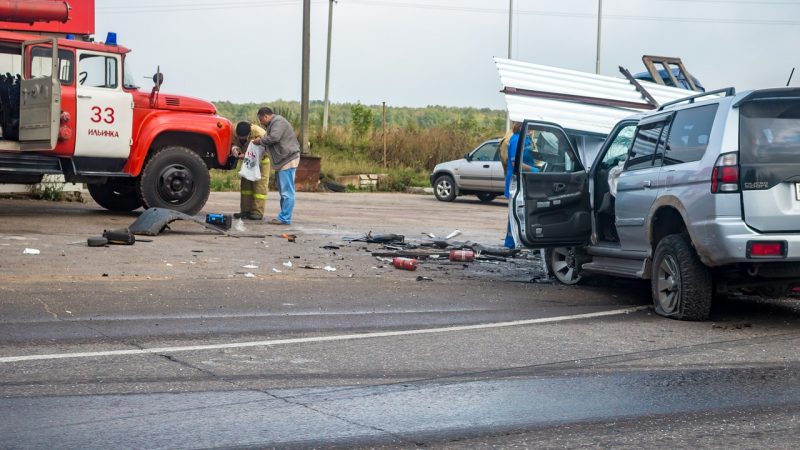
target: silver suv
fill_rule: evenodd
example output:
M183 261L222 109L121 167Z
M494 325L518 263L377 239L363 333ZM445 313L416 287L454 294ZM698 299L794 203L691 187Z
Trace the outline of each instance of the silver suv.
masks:
M516 173L512 185L511 219L516 241L532 248L547 248L547 263L558 280L567 284L577 283L583 275L596 274L649 279L656 313L682 320L707 320L713 296L733 291L744 291L770 297L782 297L800 290L800 88L759 89L738 94L731 88L685 98L662 106L658 110L623 120L616 125L587 172L563 130L557 124L526 121L521 132L527 134L528 149L518 148L517 156L528 150L548 163L542 173Z
M450 202L460 195L476 195L482 202L491 202L498 196L504 194L505 173L499 158L498 149L499 139L492 139L483 143L468 153L461 159L441 163L436 165L430 177L436 198L441 201Z

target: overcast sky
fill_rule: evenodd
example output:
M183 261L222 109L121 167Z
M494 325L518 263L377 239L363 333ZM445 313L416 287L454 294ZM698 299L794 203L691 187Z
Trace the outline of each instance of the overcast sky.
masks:
M417 106L436 105L505 108L492 56L507 57L509 0L340 0L334 5L330 96L332 102L386 103L392 106ZM133 49L131 61L143 86L150 88L144 76L153 74L158 64L165 75L164 91L215 100L267 103L275 99L300 100L301 88L302 0L96 0L97 40L104 41L107 31L117 31L119 43ZM619 76L620 64L634 73L645 70L640 58L644 54L681 57L690 72L710 88L733 86L742 89L785 85L792 68L800 65L800 0L602 0L601 74ZM514 0L512 59L590 72L595 70L598 0ZM328 0L311 0L311 99L323 99L328 5ZM800 67L791 83L800 87Z

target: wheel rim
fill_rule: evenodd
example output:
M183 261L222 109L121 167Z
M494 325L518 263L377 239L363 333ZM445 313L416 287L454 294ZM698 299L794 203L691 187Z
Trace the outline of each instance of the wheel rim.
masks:
M448 180L444 179L438 182L436 187L439 197L450 197L452 190L452 185Z
M672 255L665 255L658 267L657 274L657 294L659 305L665 313L670 313L675 312L680 298L680 274L677 262Z
M169 166L162 171L159 178L158 191L161 198L167 202L173 204L180 204L191 198L194 190L194 177L189 169L185 166L176 164Z
M576 284L580 279L580 275L578 274L577 265L574 248L556 248L552 250L551 262L551 266L555 277L564 284Z

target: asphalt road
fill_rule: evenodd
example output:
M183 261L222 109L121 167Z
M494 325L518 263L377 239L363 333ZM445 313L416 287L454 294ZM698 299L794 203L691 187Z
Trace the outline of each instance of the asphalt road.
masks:
M463 201L445 205L427 196L380 194L299 194L296 223L289 228L247 222L248 239L214 236L193 223L176 222L150 243L96 249L72 243L134 221L135 215L104 212L92 203L55 203L0 199L0 448L310 448L335 447L536 448L615 447L640 448L796 448L800 428L799 303L734 297L716 303L711 322L693 323L661 319L650 310L646 283L604 279L587 286L567 287L545 282L536 254L505 263L424 262L416 272L397 270L370 255L381 246L341 240L371 231L405 234L409 240L425 240L424 232L444 236L458 227L463 239L499 246L504 229L505 205ZM208 212L235 211L236 194L213 194ZM295 243L279 236L285 231L299 236ZM275 211L277 200L271 194L267 211ZM25 247L41 250L39 255L23 255Z

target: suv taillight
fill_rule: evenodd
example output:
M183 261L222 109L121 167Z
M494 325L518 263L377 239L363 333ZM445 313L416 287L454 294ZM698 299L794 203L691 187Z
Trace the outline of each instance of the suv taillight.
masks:
M712 171L711 188L711 193L732 193L739 192L739 176L738 153L727 153L719 156Z

